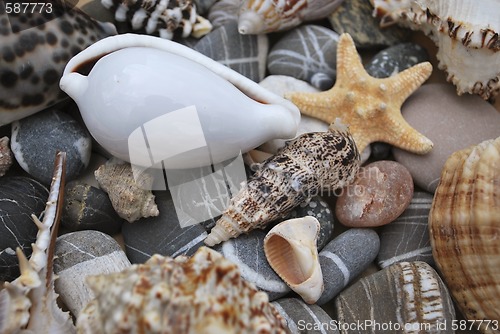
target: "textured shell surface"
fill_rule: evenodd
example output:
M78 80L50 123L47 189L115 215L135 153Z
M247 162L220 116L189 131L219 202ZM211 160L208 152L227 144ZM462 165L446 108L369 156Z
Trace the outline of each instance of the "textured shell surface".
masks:
M129 267L121 272L98 276L89 276L86 280L97 297L82 310L77 320L78 333L106 334L121 333L174 333L178 334L189 333L197 334L220 333L288 333L284 320L268 299L267 294L259 291L251 284L242 279L237 265L227 260L220 253L203 246L190 258L181 255L175 259L154 254L146 263Z
M465 93L477 94L486 100L495 96L500 92L500 41L498 37L500 32L500 2L496 0L486 0L479 3L472 0L458 0L454 1L440 0L372 0L375 9L374 14L382 17L381 25L389 25L396 22L400 25L416 30L421 30L435 42L438 48L437 57L439 61L439 68L447 72L447 80L455 85L459 95Z
M294 104L272 93L250 79L196 51L178 43L152 36L129 34L123 34L105 39L95 43L71 59L66 68L60 83L62 89L76 101L85 123L91 134L110 154L138 166L171 169L207 166L231 159L272 139L279 138L286 139L295 137L301 113ZM97 58L96 63L87 77L76 72L79 66Z
M58 82L68 60L87 46L105 37L116 33L114 26L109 23L100 23L92 19L77 8L67 9L63 6L64 0L50 1L52 5L52 12L46 11L42 14L33 13L17 14L0 14L0 126L25 117L46 108L68 97L58 88Z
M149 34L153 34L157 33L161 38L172 39L177 34L184 38L191 35L198 38L206 34L211 31L212 27L209 21L197 14L196 5L192 0L173 0L169 1L155 0L101 0L102 5L110 10L115 12L115 19L119 22L129 22L133 30L138 30L143 29Z
M218 221L205 241L207 245L211 246L232 238L256 228L263 228L270 222L286 215L295 207L316 195L323 189L335 190L351 183L359 168L359 153L352 137L345 126L339 123L332 123L328 132L317 132L307 133L287 142L285 147L279 150L276 155L263 162L262 166L239 192L231 200L227 209Z
M13 155L9 147L9 141L10 141L8 137L4 137L0 138L0 177L4 175L8 170L12 164L13 162Z
M500 320L500 247L498 240L500 229L500 137L456 152L449 157L442 171L441 178L434 197L429 219L429 227L434 258L459 308L468 320ZM498 329L480 324L481 330L486 333L500 333Z
M323 277L319 261L317 245L317 241L320 229L320 224L316 218L311 216L306 217L291 219L284 221L275 226L269 231L264 240L264 248L266 257L270 265L292 290L299 294L308 304L314 304L320 297L324 289Z
M258 34L274 32L289 29L299 25L303 22L324 18L331 14L344 0L243 0L240 8L238 21L239 31L242 34Z

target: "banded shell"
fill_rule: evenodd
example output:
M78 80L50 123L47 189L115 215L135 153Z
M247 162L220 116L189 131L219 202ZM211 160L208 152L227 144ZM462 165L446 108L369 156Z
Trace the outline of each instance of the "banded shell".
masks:
M359 168L359 153L352 137L345 126L338 120L330 126L329 132L317 132L307 133L287 142L285 147L279 150L277 154L265 161L262 166L247 183L231 200L228 207L205 240L205 244L211 246L235 237L256 228L263 228L270 222L286 215L295 207L316 195L323 189L333 190L351 183Z
M52 0L52 13L46 12L37 16L37 12L21 13L22 17L17 18L15 13L0 15L0 126L7 124L40 111L68 97L59 89L58 82L66 64L70 58L91 44L104 37L116 34L114 26L109 23L100 23L92 19L77 8L66 9L63 0ZM42 10L38 6L37 11Z
M478 94L484 99L492 98L500 92L500 41L498 37L500 30L499 14L500 10L500 2L496 0L486 0L479 2L472 0L371 0L375 8L374 14L382 17L381 25L386 26L396 22L402 26L422 31L434 41L438 48L437 57L439 61L438 67L447 72L447 80L455 85L459 95L465 93Z
M253 285L242 279L237 265L227 260L220 253L203 246L190 258L183 256L173 258L154 255L146 263L129 267L121 272L98 276L89 276L86 280L97 297L82 310L77 320L78 333L104 334L125 333L175 333L212 334L235 333L249 334L258 333L288 333L284 320L269 301L266 293L258 291Z
M151 191L153 183L153 177L145 172L139 174L136 180L131 164L116 158L112 158L95 171L95 177L100 186L108 195L113 207L118 215L130 223L144 217L159 216L159 211L155 201L155 197Z
M241 34L258 34L267 33L285 30L292 28L306 21L310 21L328 17L344 0L269 0L243 0L240 8L238 22L238 29Z
M264 239L264 249L268 262L275 271L291 289L300 295L306 303L313 304L319 299L324 289L323 278L318 255L318 250L316 245L320 228L320 224L316 218L311 216L287 220L273 227L268 233Z
M211 31L212 27L209 21L197 14L196 5L192 0L173 0L169 1L153 0L101 0L102 5L108 9L115 12L115 20L119 22L129 22L133 30L137 30L144 29L147 34L159 34L160 37L171 40L177 33L184 38L191 36L198 38L201 37Z
M478 145L456 152L449 157L442 171L441 178L434 197L429 219L429 226L434 259L440 270L446 283L464 316L470 320L500 320L500 246L498 240L500 233L500 137L494 140L484 141ZM484 333L500 333L500 331L491 326L487 329L486 323L479 325Z
M9 147L9 138L7 137L3 137L1 138L0 139L0 177L4 175L8 170L12 164L13 162L13 155Z

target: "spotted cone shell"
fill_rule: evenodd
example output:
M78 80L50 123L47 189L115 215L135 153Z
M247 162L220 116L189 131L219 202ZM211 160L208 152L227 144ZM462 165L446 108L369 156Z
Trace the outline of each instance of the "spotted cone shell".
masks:
M435 194L429 218L431 240L434 258L459 308L468 320L488 320L500 322L500 143L500 137L494 140L485 141L475 146L456 152L449 157L443 169L440 182ZM487 321L480 326L483 333L500 333L499 327L490 325L486 329Z

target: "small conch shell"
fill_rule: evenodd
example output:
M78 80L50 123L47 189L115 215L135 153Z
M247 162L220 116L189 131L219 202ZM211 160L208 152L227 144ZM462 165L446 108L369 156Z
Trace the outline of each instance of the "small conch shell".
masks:
M484 99L492 98L500 92L500 40L498 36L500 32L500 2L496 0L484 0L480 2L473 0L371 0L375 8L374 14L382 17L381 25L386 26L396 22L402 26L421 31L434 41L438 48L437 57L439 61L438 67L448 73L447 80L455 85L459 95L466 93L477 94Z
M292 290L299 294L308 304L313 304L319 299L324 289L323 278L319 260L317 246L316 244L320 228L320 224L316 218L311 216L287 220L280 223L271 229L266 236L264 240L264 249L268 262L274 270Z
M238 23L238 29L241 34L259 34L280 31L292 28L306 21L318 20L327 17L336 10L344 0L289 0L285 1L267 0L243 0L240 9Z
M246 77L188 47L172 41L145 35L123 34L99 41L78 54L69 61L60 82L61 89L75 100L90 133L103 148L116 157L142 167L160 169L178 169L208 166L231 159L272 139L279 138L290 138L295 137L301 113L294 104L272 93ZM87 77L78 73L79 68L96 60L95 64Z
M500 234L500 136L496 139L484 141L478 145L453 153L445 163L429 216L429 224L433 256L442 275L459 308L467 319L474 321L486 320L500 322L500 250L498 238ZM488 326L486 321L482 324L477 324L484 333L500 333L497 327Z

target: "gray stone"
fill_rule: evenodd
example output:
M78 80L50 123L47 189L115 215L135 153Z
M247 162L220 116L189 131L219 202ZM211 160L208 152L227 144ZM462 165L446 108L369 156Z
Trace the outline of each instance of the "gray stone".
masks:
M426 263L422 262L402 262L386 268L376 273L361 279L340 293L335 300L335 307L338 321L346 324L367 323L371 324L370 326L346 328L342 333L365 333L369 332L382 333L454 333L451 325L455 318L455 311L448 290L435 270Z
M352 37L357 47L362 48L375 48L397 44L407 40L410 36L410 30L398 27L397 25L382 29L379 26L379 20L372 16L373 8L369 1L363 0L351 0L343 2L339 8L328 17L334 31L340 34L345 33L349 33Z
M35 242L38 230L30 215L35 214L38 218L44 209L48 196L48 190L39 182L27 177L13 177L5 176L0 179L0 281L11 281L19 276L19 271L18 260L15 250L19 247L28 258L32 251L31 244Z
M434 148L428 153L424 155L413 154L393 147L393 152L395 159L406 167L412 175L414 182L424 190L433 193L438 185L442 169L448 157L453 153L472 145L476 145L485 140L498 137L500 133L500 114L493 106L476 95L465 94L458 97L454 86L450 84L426 84L421 87L405 101L402 107L402 115L411 126L434 142Z
M391 154L392 152L392 146L389 144L382 142L375 142L370 145L371 151L371 156L369 156L375 160L387 160Z
M409 206L406 209L401 216L391 223L384 226L380 234L380 249L377 259L378 265L383 268L402 261L422 261L433 265L434 263L429 235L428 224L428 217L434 195L425 192L417 191L414 194Z
M196 10L198 14L203 15L207 13L210 8L217 0L194 0L194 1L196 5Z
M118 216L114 209L108 196L103 190L77 181L70 181L65 187L64 205L62 214L61 225L70 231L89 230L97 230L111 235L119 232L122 224L124 220Z
M279 298L289 293L290 289L282 279L276 274L267 261L264 251L263 242L266 233L260 230L254 230L249 233L241 235L236 238L224 242L215 248L218 251L228 260L238 265L241 272L241 276L248 281L253 283L259 290L264 291L268 294L270 301Z
M398 44L385 49L376 54L365 67L368 74L377 78L384 78L389 77L398 73L419 63L424 62L429 60L428 55L424 48L417 44L411 43L401 43L403 44Z
M202 38L194 47L195 50L238 72L248 78L257 82L261 81L264 78L266 66L266 60L268 49L268 37L265 35L239 35L237 22L231 21L214 30Z
M319 254L319 258L324 280L324 291L317 303L319 305L325 304L341 292L349 283L363 272L376 257L379 250L380 243L379 238L376 232L370 229L352 228L343 233L331 241Z
M204 245L203 241L208 235L202 225L196 224L185 227L181 227L172 198L169 191L158 191L154 193L159 211L159 216L142 219L133 223L125 223L122 227L122 232L124 240L126 253L129 259L133 263L143 263L155 254L174 257L181 255L191 255L200 247Z
M325 90L331 88L335 82L336 72L336 57L337 43L339 35L330 29L321 26L308 24L294 29L284 35L272 48L268 56L268 69L271 74L278 75L286 75L294 77L298 79L307 81L320 90Z
M55 108L51 108L28 117L12 123L12 130L11 145L12 151L18 163L26 172L46 185L50 185L52 178L54 163L54 159L57 151L63 151L67 153L66 172L66 180L70 180L75 178L88 166L91 152L91 138L85 128L74 119L66 113Z
M305 304L302 300L295 298L285 298L272 302L272 303L285 320L289 329L292 334L337 334L339 332L334 321L322 308L317 305L311 305Z
M55 289L59 293L62 300L75 317L77 316L82 308L95 296L88 287L85 282L86 277L90 275L98 275L121 271L131 265L125 254L116 241L108 235L98 231L87 230L65 234L57 238L54 265L54 273L60 277L55 282Z
M211 23L213 25L214 29L223 25L229 22L238 22L238 13L241 2L240 0L218 0L214 5L210 7L207 18Z

